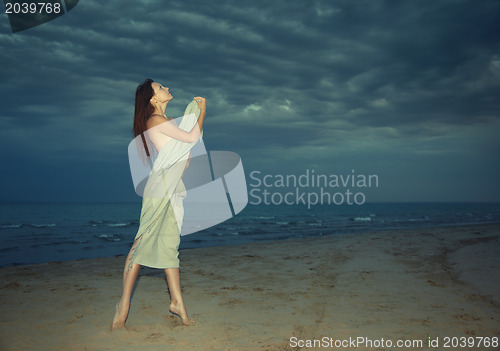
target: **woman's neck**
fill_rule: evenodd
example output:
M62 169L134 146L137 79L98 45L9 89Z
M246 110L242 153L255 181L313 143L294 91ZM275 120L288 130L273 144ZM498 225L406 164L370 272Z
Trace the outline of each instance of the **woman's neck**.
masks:
M159 115L165 117L166 117L166 115L164 111L163 112L156 110L154 111L153 111L152 115Z
M165 112L166 108L168 102L163 105L163 104L159 106L156 106L154 111L153 114L156 114L161 115L166 117L166 116Z

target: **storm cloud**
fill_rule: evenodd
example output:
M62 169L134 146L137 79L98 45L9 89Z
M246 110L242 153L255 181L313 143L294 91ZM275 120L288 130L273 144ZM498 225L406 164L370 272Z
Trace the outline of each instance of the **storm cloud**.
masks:
M306 168L325 174L355 172L379 175L381 185L370 194L369 201L499 201L500 102L500 3L495 1L271 1L103 1L82 0L71 12L45 24L13 34L5 17L0 21L1 97L0 123L3 201L137 201L128 170L127 147L131 140L135 89L148 76L171 89L174 99L167 108L167 115L178 118L194 96L205 96L209 104L203 140L209 150L231 150L241 155L246 174L255 169L268 174L303 173Z

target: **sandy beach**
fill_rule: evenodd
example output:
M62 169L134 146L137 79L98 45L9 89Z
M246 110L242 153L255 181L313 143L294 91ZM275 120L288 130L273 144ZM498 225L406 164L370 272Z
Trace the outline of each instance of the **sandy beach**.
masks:
M363 337L372 341L373 347L358 343L358 349L403 349L394 345L399 340L421 340L423 345L407 349L449 350L458 348L445 348L446 338L469 337L476 345L480 337L500 337L500 224L472 225L414 229L248 244L236 246L182 250L180 254L182 290L188 313L196 322L193 326L183 327L179 319L168 313L169 297L163 271L143 267L135 288L126 330L110 331L115 305L121 295L122 273L125 256L1 268L0 350L280 350L345 349L354 347L335 347L335 342ZM314 340L322 340L322 347L309 347ZM483 346L462 349L493 350ZM428 337L439 344L427 345ZM393 343L392 347L387 347L387 339ZM383 338L385 346L379 344Z

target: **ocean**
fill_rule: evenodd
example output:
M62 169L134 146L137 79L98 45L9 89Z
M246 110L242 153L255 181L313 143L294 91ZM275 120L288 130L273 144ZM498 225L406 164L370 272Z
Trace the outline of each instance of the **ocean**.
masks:
M310 207L297 205L254 205L248 204L246 208L230 220L200 232L182 236L180 250L202 247L231 245L252 242L273 241L292 238L302 238L329 235L354 235L361 232L410 228L421 228L439 226L500 222L500 204L496 203L366 203L362 205L318 205ZM0 266L21 265L89 258L124 255L128 253L138 229L141 203L54 204L36 204L30 203L0 204Z

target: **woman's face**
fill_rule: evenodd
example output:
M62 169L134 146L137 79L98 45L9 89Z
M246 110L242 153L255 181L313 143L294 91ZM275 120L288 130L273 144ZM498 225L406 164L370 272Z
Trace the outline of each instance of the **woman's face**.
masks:
M156 99L158 103L162 103L167 102L173 99L173 97L169 91L169 87L163 87L161 84L154 82L151 85L154 91L153 99L154 98Z

